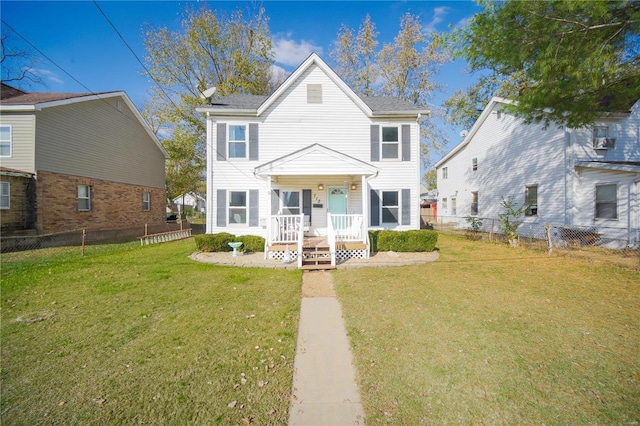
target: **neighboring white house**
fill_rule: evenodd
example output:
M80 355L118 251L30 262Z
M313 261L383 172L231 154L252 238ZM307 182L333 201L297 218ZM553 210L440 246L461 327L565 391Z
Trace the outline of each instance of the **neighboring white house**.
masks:
M590 229L602 236L599 243L614 246L637 246L640 227L640 101L627 112L606 114L591 128L573 129L551 125L546 130L542 124L527 124L502 109L508 100L492 98L464 140L436 164L438 185L438 221L465 223L465 217L496 218L504 211L501 202L503 197L513 197L518 206L525 204L529 206L519 230L522 236L547 223L564 228Z
M317 54L312 54L271 96L236 95L226 97L196 109L207 115L207 233L228 232L238 235L249 234L264 236L267 241L266 254L278 257L286 245L291 245L294 258L303 246L303 235L326 237L333 257L369 256L368 229L389 229L400 230L419 229L420 165L420 132L418 120L427 110L394 98L358 97Z
M196 193L186 193L174 198L172 201L179 214L183 214L183 205L185 210L188 208L195 212L204 213L206 208L206 197L200 194Z

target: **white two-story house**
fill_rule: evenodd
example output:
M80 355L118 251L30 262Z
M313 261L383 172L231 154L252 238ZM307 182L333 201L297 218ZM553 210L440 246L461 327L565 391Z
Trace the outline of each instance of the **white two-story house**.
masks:
M207 116L207 233L227 232L237 235L259 235L266 239L265 255L277 259L290 254L302 266L303 258L314 259L316 255L297 256L314 236L316 246L326 247L326 254L319 257L330 258L334 266L336 258L369 257L368 229L419 230L420 164L420 131L418 119L429 111L409 103L392 98L362 98L356 95L318 55L312 53L271 96L235 95L216 100L196 109Z
M613 247L637 247L640 229L640 102L630 107L629 111L603 114L591 128L575 129L550 125L546 130L542 124L528 124L502 109L509 100L494 98L488 104L462 142L436 163L438 187L438 216L440 221L457 222L464 227L466 216L484 218L484 227L488 226L504 209L501 203L503 197L512 197L517 206L528 205L519 229L520 235L543 235L542 228L546 222L562 230L591 232L598 236L598 244Z

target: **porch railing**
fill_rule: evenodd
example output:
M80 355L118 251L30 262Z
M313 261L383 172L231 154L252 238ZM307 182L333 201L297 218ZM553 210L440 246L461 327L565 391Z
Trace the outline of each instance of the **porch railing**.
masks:
M268 221L266 245L265 250L265 257L266 255L268 246L276 244L289 244L297 246L297 260L298 266L302 267L302 253L304 237L304 214L297 215L272 215Z
M335 232L336 241L361 242L366 243L366 237L367 233L363 218L363 215L345 214L331 214L329 217L329 221Z

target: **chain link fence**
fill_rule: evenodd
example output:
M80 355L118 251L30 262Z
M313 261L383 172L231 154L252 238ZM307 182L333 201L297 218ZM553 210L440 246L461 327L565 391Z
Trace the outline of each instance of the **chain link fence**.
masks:
M437 220L430 220L425 225L440 232L482 241L510 243L527 248L581 257L595 261L601 261L635 269L640 269L640 228L625 228L609 226L578 226L520 221L517 231L518 235L516 241L509 242L501 228L499 218L459 217L438 216Z
M39 235L34 231L10 234L3 233L0 237L1 253L33 250L56 247L81 247L85 245L119 243L137 241L140 236L163 233L191 228L192 235L205 233L205 228L204 224L194 224L179 220L175 221L151 225L126 228L110 229L95 229L89 228L77 229L51 234Z

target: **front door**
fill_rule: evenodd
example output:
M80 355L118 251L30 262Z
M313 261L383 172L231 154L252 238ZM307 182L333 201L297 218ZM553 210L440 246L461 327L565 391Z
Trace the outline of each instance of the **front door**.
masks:
M332 214L347 214L347 189L341 186L339 187L328 187L328 212ZM344 221L339 221L338 223L347 223ZM337 222L334 220L334 227ZM335 230L339 232L341 230Z

